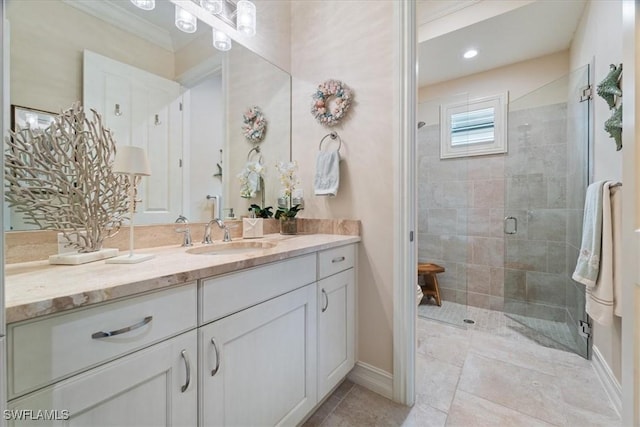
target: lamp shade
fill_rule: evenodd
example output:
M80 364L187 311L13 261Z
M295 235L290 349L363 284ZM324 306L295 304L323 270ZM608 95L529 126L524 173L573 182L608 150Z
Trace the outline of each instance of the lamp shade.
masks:
M145 150L141 148L132 146L121 146L117 148L115 158L112 168L114 173L125 174L150 176L151 171L148 159Z

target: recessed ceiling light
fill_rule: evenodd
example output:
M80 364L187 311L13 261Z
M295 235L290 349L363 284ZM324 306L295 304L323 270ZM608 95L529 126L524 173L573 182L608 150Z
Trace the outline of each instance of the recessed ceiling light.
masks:
M466 59L470 59L475 57L478 53L478 51L474 49L468 49L463 55L464 58Z

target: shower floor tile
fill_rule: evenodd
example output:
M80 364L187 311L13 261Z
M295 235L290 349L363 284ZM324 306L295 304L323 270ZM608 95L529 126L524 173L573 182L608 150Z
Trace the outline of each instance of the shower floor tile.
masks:
M418 308L418 316L428 319L446 323L459 327L487 331L496 335L509 337L518 340L533 342L542 346L574 352L580 352L568 325L564 323L534 318L475 307L448 301L442 301L442 306L431 304L421 304ZM465 319L474 320L473 324L465 323Z

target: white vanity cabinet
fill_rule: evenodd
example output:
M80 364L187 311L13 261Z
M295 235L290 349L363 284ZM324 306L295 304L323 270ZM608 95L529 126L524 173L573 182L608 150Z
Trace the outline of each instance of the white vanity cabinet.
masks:
M321 399L340 383L353 367L355 363L355 275L354 271L355 255L355 245L349 245L318 253L319 279L317 286L318 310L318 395Z
M45 388L9 402L8 409L16 414L23 410L34 411L27 418L36 417L38 410L54 411L53 420L48 421L40 419L8 422L9 426L132 426L197 426L197 332L193 330L180 335Z
M9 418L23 417L21 421L8 419L9 426L103 426L291 426L300 424L343 379L355 364L355 243L319 251L313 251L248 268L239 261L235 271L164 289L9 324L7 339Z
M177 426L197 424L197 289L196 282L110 303L79 309L8 325L8 393L11 397L7 409L17 411L15 417L27 418L22 421L9 420L9 425L68 425L75 426L111 425L126 426L153 425ZM69 417L68 421L30 420L48 412L47 417L66 418L64 410Z
M201 426L250 426L297 425L317 404L316 373L316 262L315 253L305 256L203 281L200 295L236 293L243 302L235 305L236 309L251 306L224 317L218 318L228 313L229 307L217 310L213 301L205 296L202 310L206 314L202 320L218 319L199 328L200 364L200 414Z

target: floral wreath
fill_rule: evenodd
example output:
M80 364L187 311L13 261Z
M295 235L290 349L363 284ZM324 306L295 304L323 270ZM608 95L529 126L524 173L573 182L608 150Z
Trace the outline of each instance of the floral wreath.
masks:
M353 96L352 90L345 84L338 80L330 79L320 84L313 96L313 102L311 112L319 123L328 126L334 126L343 118L351 105L351 101ZM332 109L329 108L328 101L330 97L336 97L335 104Z
M242 127L245 138L252 142L257 143L261 142L264 136L266 130L267 122L261 110L257 105L248 109L243 115L243 125Z

